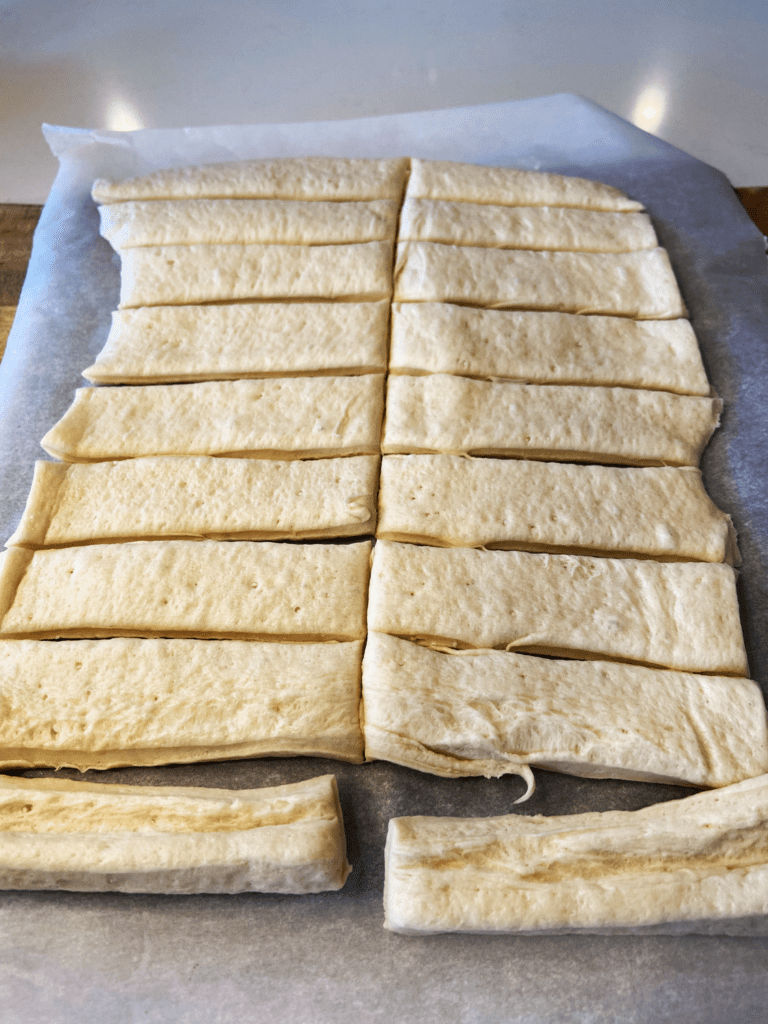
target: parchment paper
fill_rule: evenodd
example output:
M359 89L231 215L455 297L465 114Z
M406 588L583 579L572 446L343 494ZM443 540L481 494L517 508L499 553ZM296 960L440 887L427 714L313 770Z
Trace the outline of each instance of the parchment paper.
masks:
M443 780L380 762L357 767L308 757L88 773L98 781L252 787L336 772L354 871L342 893L314 896L153 897L54 893L0 893L0 1016L4 1022L229 1022L484 1022L746 1022L766 1019L768 932L767 922L733 923L730 936L401 937L382 931L383 844L389 817L404 814L555 814L614 808L630 809L688 794L684 788L571 778L538 771L535 797L520 808L511 805L522 790L521 780ZM69 406L83 370L102 347L118 297L119 259L98 235L98 217L88 193L95 176L128 176L164 166L258 156L317 154L424 157L550 170L594 178L617 186L646 204L677 273L713 386L726 402L722 425L704 456L705 483L716 503L733 515L744 561L738 593L753 677L768 687L768 281L764 244L723 175L579 97L563 95L528 101L332 123L217 127L120 133L45 127L46 137L62 164L37 229L29 272L0 373L0 533L7 538L22 514L41 437Z

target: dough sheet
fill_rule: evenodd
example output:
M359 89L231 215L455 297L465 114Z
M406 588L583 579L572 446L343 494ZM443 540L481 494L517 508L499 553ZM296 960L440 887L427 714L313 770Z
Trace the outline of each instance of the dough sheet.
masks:
M32 548L66 546L93 542L188 537L261 540L351 536L374 533L379 460L375 455L338 459L282 461L201 457L153 457L89 464L36 463L32 486L21 522L6 544Z
M119 308L254 299L301 299L374 301L389 298L392 288L392 242L367 242L358 244L310 246L284 245L183 245L149 246L121 250L121 284Z
M186 384L77 389L73 404L43 438L41 444L50 455L68 462L95 462L155 455L225 455L276 458L328 457L344 455L379 454L384 380L380 374L344 377L306 377L190 383Z
M178 540L99 545L35 551L12 547L3 554L0 576L0 636L8 638L77 638L177 636L305 641L361 639L365 634L365 614L371 544L367 541L348 544L196 541Z
M705 491L699 470L687 468L623 468L525 460L478 459L445 455L385 456L382 461L377 536L384 539L446 546L512 548L531 550L652 557L661 560L696 560L740 564L735 532L729 517L717 509Z
M363 742L359 721L361 640L343 643L263 643L233 640L159 639L122 638L98 640L24 640L0 641L0 697L4 708L0 726L0 764L3 768L66 767L85 769L220 760L259 756L322 756L357 763L363 761Z
M118 180L99 179L93 184L92 195L95 203L111 203L123 201L198 198L245 198L341 201L359 201L375 199L401 200L410 161L406 158L375 160L320 156L246 160L165 168L140 177Z
M638 211L643 209L642 204L629 198L618 189L595 181L545 172L444 161L430 161L413 158L410 162L410 175L406 194L407 198L421 198L513 206L553 206L576 207L599 210Z
M707 563L664 563L656 561L453 548L449 549L378 541L374 552L368 608L368 629L440 646L509 649L536 654L628 661L692 672L749 677L749 672L740 623L734 571L730 566Z
M363 663L363 697L366 758L385 760L446 777L477 775L497 777L529 764L585 777L630 779L710 787L724 786L768 771L768 732L764 702L758 685L750 680L698 675L599 661L557 660L496 651L450 653L437 651L373 631L368 636Z
M282 200L193 199L185 200L122 202L99 207L101 235L118 251L139 246L210 244L278 244L311 245L344 244L395 239L398 218L398 203L388 200L377 200L366 203L302 202Z
M407 198L401 211L398 241L426 241L465 246L478 246L507 249L601 252L625 252L656 248L658 241L649 217L644 213L622 213L555 207L513 207Z
M357 374L386 371L389 312L389 303L240 303L227 305L146 307L112 312L112 324L105 346L83 375L93 383L148 383L279 376Z
M448 373L466 376L507 378L522 382L633 387L702 396L711 394L695 334L688 320L632 320L627 318L547 312L485 310L442 303L394 303L392 308L391 373Z
M628 253L547 252L520 250L513 251L425 242L400 242L397 247L394 281L394 300L405 302L445 302L492 308L513 308L625 316L637 319L676 319L687 315L666 251L660 248Z
M386 412L382 444L383 454L435 453L513 456L532 459L567 460L637 465L697 466L702 452L719 422L721 400L638 389L525 384L480 381L446 374L422 376L393 375L388 378Z

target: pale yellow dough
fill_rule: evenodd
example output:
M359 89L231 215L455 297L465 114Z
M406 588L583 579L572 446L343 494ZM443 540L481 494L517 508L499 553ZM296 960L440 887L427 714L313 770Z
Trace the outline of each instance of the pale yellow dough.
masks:
M386 410L382 447L383 454L435 453L510 456L537 459L643 465L697 466L703 450L719 421L721 400L639 389L525 384L480 381L446 374L422 376L391 375L388 380Z
M0 698L4 710L0 723L0 764L3 768L70 767L82 770L266 756L313 755L358 763L363 760L363 744L359 721L361 642L292 644L227 640L121 638L108 640L0 641Z
M0 777L0 888L151 893L231 893L255 891L297 894L341 889L350 871L335 776L324 776L302 782L257 790L227 790L204 788L109 785L59 780Z
M356 244L311 246L285 245L183 245L149 246L121 250L121 284L119 308L255 299L298 299L375 301L389 298L392 287L392 243L379 241Z
M193 199L115 203L100 207L100 232L116 250L141 246L207 244L278 244L311 245L344 244L394 239L397 227L398 203L387 200L377 200L366 203L300 202L281 200Z
M107 342L94 363L82 372L93 383L145 383L253 378L277 376L360 374L386 371L389 303L306 303L248 303L202 306L164 306L114 311Z
M547 312L485 310L442 303L394 303L392 309L392 331L389 369L393 373L447 373L479 378L509 378L520 382L615 386L668 391L708 397L710 389L695 335L687 319L635 321L627 318Z
M513 207L407 198L401 211L398 241L426 241L465 246L481 246L506 249L605 252L617 253L656 248L658 241L649 217L644 213L622 213L555 207Z
M439 645L473 648L515 649L528 653L598 659L609 658L686 671L748 677L749 673L740 622L733 567L708 563L661 563L656 561L453 548L449 549L378 541L374 552L368 608L368 629Z
M426 161L413 158L411 162L411 170L406 197L515 206L551 206L578 207L599 210L638 211L643 209L642 204L631 199L614 187L595 181L551 173L500 167L492 167L445 161Z
M339 377L303 377L192 383L188 384L78 389L72 405L41 441L43 448L54 457L70 462L95 462L155 455L210 455L296 459L379 453L384 379L379 375Z
M510 548L557 552L596 553L660 559L740 563L735 533L729 517L717 509L705 491L699 470L687 468L624 468L531 461L463 458L449 455L384 456L380 473L378 538L446 546Z
M410 163L408 158L384 159L365 159L326 157L290 157L234 161L161 169L146 175L117 181L98 179L93 185L92 196L96 203L105 203L146 199L221 198L246 198L343 201L361 201L375 199L401 200Z
M632 811L593 812L566 816L511 816L472 819L412 817L391 819L387 842L384 904L387 928L408 934L460 931L479 932L603 931L671 926L677 932L715 931L743 918L758 918L768 913L768 778L764 775L725 788Z
M8 638L92 638L127 636L170 636L212 638L240 638L300 641L361 639L365 634L365 614L371 542L344 544L295 544L264 542L178 540L99 545L35 551L12 547L3 554L0 572L0 636Z
M494 651L451 653L434 651L398 638L370 631L363 661L363 703L366 758L386 760L445 777L521 773L526 764L586 777L631 779L711 787L724 786L768 771L768 732L764 702L758 685L749 680L659 670L608 662L558 660Z
M151 457L85 465L37 462L30 494L19 527L5 544L31 548L64 546L101 541L194 537L261 540L356 536L374 532L379 460L375 455L335 459L282 461L199 457Z
M404 302L447 302L491 308L511 308L625 316L637 319L676 319L687 315L666 251L660 248L628 253L547 252L520 250L513 251L425 242L402 242L398 244L394 278L394 300Z

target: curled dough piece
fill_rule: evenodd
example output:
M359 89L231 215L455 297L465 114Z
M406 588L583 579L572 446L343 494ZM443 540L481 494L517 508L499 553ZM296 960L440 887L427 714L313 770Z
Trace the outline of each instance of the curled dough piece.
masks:
M107 785L47 779L30 779L0 777L0 888L180 894L253 892L304 893L341 889L348 874L343 826L334 775L261 790L223 790L200 788Z

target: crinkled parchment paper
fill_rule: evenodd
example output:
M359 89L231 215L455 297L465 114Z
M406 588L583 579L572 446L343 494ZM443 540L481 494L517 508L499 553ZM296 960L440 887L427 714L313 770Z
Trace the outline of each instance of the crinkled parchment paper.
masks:
M354 766L307 758L90 773L101 781L248 787L337 773L354 871L342 893L319 896L146 897L50 893L0 893L0 988L5 1022L206 1022L442 1022L676 1021L737 1022L764 1019L768 982L765 969L768 938L766 923L733 924L731 935L405 938L382 931L383 846L388 817L404 814L490 815L510 812L550 814L642 806L689 793L677 787L578 779L537 771L538 791L529 803L513 809L521 780L439 779L382 763ZM594 178L617 186L646 204L677 273L713 386L725 401L724 419L703 460L709 494L735 519L744 561L739 590L752 675L768 686L768 281L764 244L723 175L585 100L567 95L535 100L333 123L217 127L120 133L46 127L45 135L62 164L36 233L29 273L0 374L0 521L4 538L14 530L27 496L40 439L70 403L81 373L102 347L118 297L119 260L97 231L98 217L88 192L96 176L129 176L165 166L249 157L312 154L425 157L550 170Z

